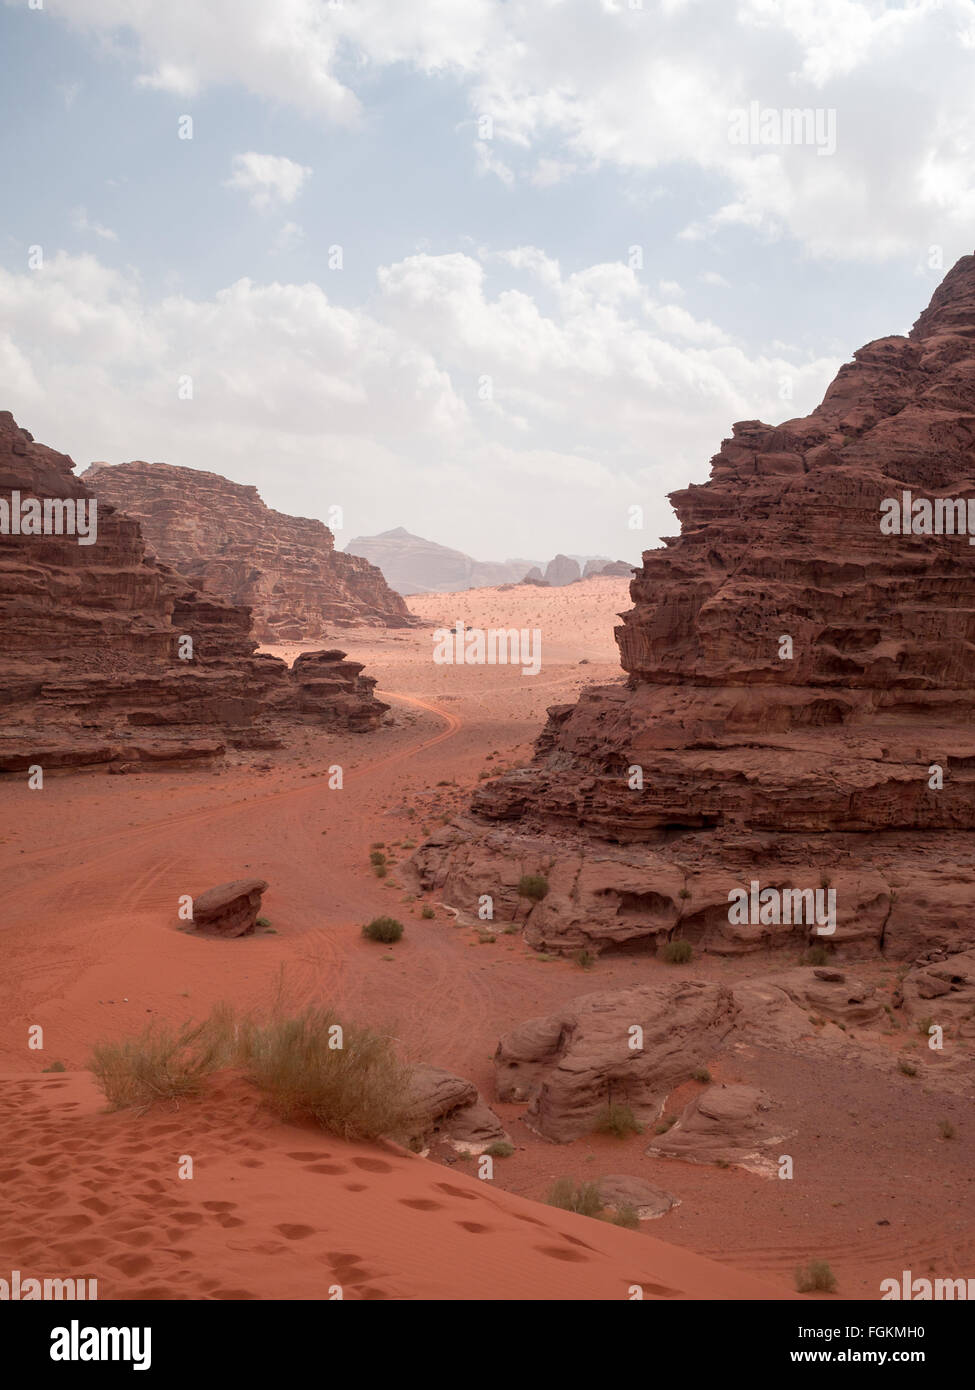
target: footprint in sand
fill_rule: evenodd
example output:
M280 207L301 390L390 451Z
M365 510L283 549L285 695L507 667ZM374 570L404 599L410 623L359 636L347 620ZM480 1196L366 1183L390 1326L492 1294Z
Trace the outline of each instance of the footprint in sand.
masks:
M399 1199L400 1204L422 1211L431 1211L443 1209L441 1203L429 1199L419 1198L413 1199Z
M495 1228L475 1222L461 1220L454 1223L458 1226L472 1233L488 1233L494 1230Z
M232 1202L211 1200L202 1202L203 1208L209 1211L218 1212L229 1212L236 1209L237 1204Z
M303 1151L286 1153L286 1156L297 1161L309 1162L331 1157L330 1153L319 1150L313 1152Z
M264 1166L262 1161L251 1159L240 1159L241 1166L254 1169L261 1168Z
M344 1167L339 1165L323 1163L318 1163L314 1164L309 1164L306 1171L314 1173L318 1173L330 1175L338 1175L345 1174L348 1170Z
M369 1190L367 1184L360 1184L354 1183L352 1184L347 1184L343 1185L346 1191L357 1193Z
M152 1258L147 1255L130 1254L112 1257L106 1260L107 1264L120 1270L126 1275L131 1276L141 1273L150 1268L152 1264Z
M435 1185L438 1189L452 1196L456 1196L468 1200L479 1201L478 1194L470 1192L461 1187L446 1183L435 1183Z
M381 1160L364 1157L354 1157L351 1162L357 1167L365 1171L377 1173L388 1173L393 1171L393 1165Z
M539 1252L551 1258L567 1262L574 1262L578 1263L589 1262L588 1257L575 1250L553 1246L533 1247Z
M306 1238L316 1233L314 1228L306 1225L291 1223L283 1223L275 1227L286 1239L293 1240L298 1240Z

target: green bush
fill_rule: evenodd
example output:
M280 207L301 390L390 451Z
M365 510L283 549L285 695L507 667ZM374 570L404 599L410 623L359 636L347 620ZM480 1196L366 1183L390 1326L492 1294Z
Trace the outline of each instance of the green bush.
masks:
M631 1204L623 1203L617 1207L611 1220L613 1224L629 1229L638 1229L640 1225L639 1210Z
M431 906L427 905L423 907L421 915L423 919L430 920L435 918L435 911Z
M595 1121L594 1128L596 1132L613 1135L618 1138L624 1138L630 1133L642 1133L642 1128L630 1107L626 1105L610 1102L600 1112Z
M592 969L596 962L597 958L595 954L586 948L581 948L573 953L571 958L581 969L586 970Z
M402 924L397 920L387 916L382 916L374 919L362 927L362 934L370 940L386 943L390 943L398 941L402 938L404 929Z
M821 1260L811 1260L807 1266L797 1268L795 1277L797 1291L801 1293L818 1292L834 1292L837 1287L837 1281L828 1262Z
M548 1205L579 1214L592 1217L597 1216L602 1210L604 1205L599 1193L598 1186L594 1183L584 1183L577 1186L570 1177L560 1177L552 1186L546 1199Z
M174 1100L199 1094L207 1077L221 1065L227 1065L232 1058L231 1038L211 1019L201 1024L186 1024L176 1030L162 1023L153 1023L136 1036L119 1042L99 1043L94 1047L88 1066L113 1109L135 1106L146 1107L159 1100Z
M660 954L663 960L669 964L684 964L690 961L693 955L693 949L690 943L682 940L666 942Z
M541 900L548 894L549 886L547 879L541 875L526 875L521 876L518 886L518 895L531 899L537 902Z
M512 1156L515 1152L515 1146L506 1141L496 1141L488 1146L483 1152L490 1157L505 1158Z

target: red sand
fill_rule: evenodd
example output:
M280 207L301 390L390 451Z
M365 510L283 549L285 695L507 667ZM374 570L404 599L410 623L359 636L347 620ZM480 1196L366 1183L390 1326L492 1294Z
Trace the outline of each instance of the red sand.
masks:
M433 624L542 628L544 667L535 679L508 668L435 666L430 631L344 633L336 640L380 679L379 695L395 707L395 724L371 735L336 736L300 731L291 750L239 757L218 772L48 777L41 793L7 779L1 786L5 899L0 986L0 1271L98 1277L100 1297L324 1297L338 1283L349 1298L625 1298L634 1283L654 1297L791 1298L794 1267L813 1257L831 1260L844 1297L877 1297L879 1278L938 1259L940 1269L971 1262L972 1242L938 1192L911 1202L906 1173L865 1180L862 1144L831 1146L828 1184L789 1201L763 1177L645 1158L645 1140L594 1139L563 1147L541 1143L510 1107L498 1107L519 1149L489 1184L450 1167L280 1124L263 1111L245 1083L228 1076L198 1102L107 1115L83 1068L94 1042L138 1032L149 1020L201 1018L221 999L253 1009L271 1004L283 980L289 1000L333 1004L345 1017L392 1032L407 1058L432 1062L476 1081L491 1104L491 1055L502 1031L577 994L631 983L625 956L584 975L569 962L539 963L514 935L480 947L442 911L426 922L398 885L369 871L371 843L416 840L464 803L481 770L526 761L548 704L571 701L582 684L619 675L612 621L627 604L627 580L600 578L563 590L518 589L410 599L410 607ZM632 1171L681 1196L681 1207L632 1233L540 1204L554 1176ZM176 930L177 898L251 874L270 881L263 908L277 933L231 941L201 939ZM404 941L385 950L361 939L361 923L385 910L406 923ZM897 1198L897 1222L879 1229L868 1201L878 1183ZM194 1180L179 1181L176 1162L185 1153L195 1160ZM31 1024L44 1027L44 1052L26 1048ZM343 765L345 789L329 790L327 768ZM57 1059L69 1074L40 1074Z

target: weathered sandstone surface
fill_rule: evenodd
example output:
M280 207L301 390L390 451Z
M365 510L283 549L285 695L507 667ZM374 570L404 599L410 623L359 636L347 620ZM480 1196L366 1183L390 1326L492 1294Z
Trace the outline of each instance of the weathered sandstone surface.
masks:
M508 1136L497 1116L482 1100L474 1083L459 1077L442 1068L428 1064L415 1064L410 1075L410 1098L407 1122L412 1140L428 1145L438 1139L446 1140L454 1147L478 1153L493 1143L508 1141Z
M667 1094L713 1053L734 1025L736 1007L729 989L694 979L584 995L553 1014L524 1022L500 1039L495 1056L496 1097L503 1102L528 1102L524 1121L546 1139L563 1144L592 1131L607 1104L627 1105L641 1123L655 1118Z
M494 896L496 920L526 916L516 892L520 874L545 872L551 891L527 916L527 941L553 949L646 950L676 936L707 952L736 954L819 941L842 960L881 954L910 961L929 949L958 952L975 943L975 556L967 534L884 534L880 526L886 498L975 499L975 256L966 256L951 271L908 336L878 339L855 353L811 415L771 426L755 420L738 423L713 459L710 481L671 494L682 534L645 554L630 587L633 604L616 631L625 681L586 690L576 704L552 707L531 767L485 782L474 794L470 813L439 833L414 856L415 881L465 912L485 893ZM763 889L835 892L835 929L823 935L810 920L729 920L729 893L757 881Z
M219 936L234 937L253 934L261 911L262 897L268 886L266 880L252 878L225 883L206 891L193 899L193 926L198 931Z
M656 1137L646 1151L651 1155L678 1158L693 1162L728 1163L767 1172L772 1165L770 1152L785 1136L775 1131L772 1099L757 1087L740 1084L710 1086L687 1106L674 1124L665 1134Z
M391 589L380 570L363 558L335 550L333 534L320 520L290 516L265 506L256 487L240 485L213 473L165 464L136 461L117 465L93 463L81 477L99 498L139 521L148 549L165 564L181 572L197 587L234 605L251 607L254 634L263 642L320 640L333 628L358 624L404 627L416 624L402 597Z
M181 575L147 556L138 521L99 500L95 543L82 544L71 534L0 534L0 622L4 652L0 692L4 715L0 744L0 771L47 770L104 764L117 769L216 758L228 748L277 747L285 730L301 722L357 731L376 727L387 707L373 697L374 681L337 651L310 653L292 669L270 656L256 656L248 611L196 588ZM74 474L71 458L39 444L5 412L0 412L0 497L81 502L93 495Z

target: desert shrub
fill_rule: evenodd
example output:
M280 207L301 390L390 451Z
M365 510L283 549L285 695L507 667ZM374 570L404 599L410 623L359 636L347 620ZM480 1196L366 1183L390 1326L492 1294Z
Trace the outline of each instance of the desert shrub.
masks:
M900 1072L906 1076L913 1077L917 1077L917 1066L905 1059L901 1059L898 1064Z
M712 1080L710 1072L705 1068L698 1068L692 1074L692 1079L703 1084L708 1084Z
M331 1011L314 1005L293 1017L280 1016L263 1025L250 1026L242 1045L243 1061L248 1075L263 1092L270 1106L283 1120L315 1119L324 1130L347 1140L369 1140L402 1131L408 1106L409 1071L394 1055L392 1040L367 1028L341 1024Z
M690 943L682 940L666 942L660 954L663 960L669 964L684 964L690 961L693 955L693 949Z
M636 1119L632 1110L629 1106L610 1102L599 1112L594 1125L595 1132L614 1135L619 1138L625 1138L629 1133L642 1133L642 1128Z
M946 1119L942 1119L939 1123L939 1132L941 1137L946 1140L950 1140L955 1138L957 1134L956 1128L952 1122Z
M820 943L807 949L802 955L800 959L800 964L811 966L822 966L826 965L829 959L829 953L826 947Z
M373 865L373 871L376 877L381 879L387 876L388 871L385 865Z
M934 1021L931 1015L917 1021L917 1031L923 1038L928 1038L930 1029L933 1025Z
M404 929L402 924L397 920L387 916L380 916L363 926L362 934L370 940L386 943L396 942L402 938Z
M640 1224L639 1211L633 1204L622 1203L616 1208L611 1220L613 1224L629 1229L638 1229Z
M594 953L585 948L581 948L572 954L571 958L581 969L586 970L592 969L596 962L597 957Z
M66 1071L66 1067L64 1063L58 1060L54 1062L48 1067L44 1068L43 1071L47 1073L61 1073Z
M604 1205L599 1193L598 1186L594 1183L582 1183L577 1186L570 1177L560 1177L552 1186L546 1199L548 1205L587 1216L597 1216L602 1210Z
M515 1146L506 1141L495 1141L482 1152L491 1157L504 1158L512 1156L515 1151Z
M198 1095L207 1077L222 1065L227 1065L233 1056L233 1036L224 1025L227 1015L217 1012L202 1024L186 1024L177 1029L154 1022L137 1035L119 1042L98 1043L93 1050L88 1065L113 1110L134 1106L146 1107L157 1101Z
M518 892L520 896L529 898L537 902L542 900L547 894L549 890L548 880L543 875L529 875L521 875L518 886Z
M804 1267L798 1267L795 1274L796 1288L800 1293L819 1292L833 1293L837 1287L837 1281L828 1262L821 1260L812 1260Z
M266 929L272 926L271 920L264 916L261 916L256 919L256 925Z
M435 916L435 911L431 906L427 905L423 907L421 915L424 920L432 920Z

